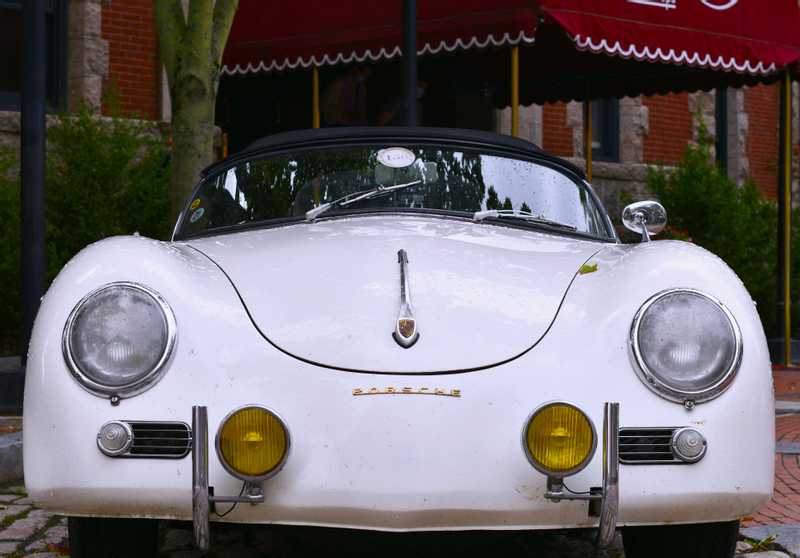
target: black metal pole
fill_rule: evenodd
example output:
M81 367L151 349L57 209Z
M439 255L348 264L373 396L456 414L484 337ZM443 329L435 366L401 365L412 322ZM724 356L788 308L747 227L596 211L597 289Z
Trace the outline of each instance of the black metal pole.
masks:
M21 340L22 344L22 358L24 363L33 324L44 289L46 262L45 235L45 111L46 64L45 25L45 0L26 0L23 4L23 41L21 139L21 276L23 319Z
M417 106L417 84L418 80L417 61L416 0L403 0L403 72L404 84L403 82L405 122L407 126L414 126L418 125Z

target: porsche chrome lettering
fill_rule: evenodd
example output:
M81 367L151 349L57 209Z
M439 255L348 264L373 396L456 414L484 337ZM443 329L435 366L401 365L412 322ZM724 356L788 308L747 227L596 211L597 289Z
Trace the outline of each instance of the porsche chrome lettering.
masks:
M461 397L461 390L457 389L443 388L439 387L429 388L424 386L420 387L412 387L406 386L402 387L390 386L384 387L356 388L352 390L352 396L376 395L427 395L451 397Z

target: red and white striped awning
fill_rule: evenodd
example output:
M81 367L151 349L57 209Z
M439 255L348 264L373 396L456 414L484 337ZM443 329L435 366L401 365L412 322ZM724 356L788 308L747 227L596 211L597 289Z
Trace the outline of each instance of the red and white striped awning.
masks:
M296 0L265 3L261 0L240 0L240 6L235 18L223 60L223 73L232 75L352 63L374 62L400 57L402 38L401 0L353 0L342 2ZM539 14L536 5L529 0L465 0L453 1L419 0L418 5L418 51L420 55L523 44L534 43Z
M796 0L771 0L767 2L755 0L540 0L542 11L566 31L580 50L655 63L682 65L757 75L770 74L800 59L800 8Z
M698 90L773 81L785 67L795 68L800 56L800 7L797 0L573 0L417 0L418 54L431 55L461 51L477 54L468 71L488 84L508 80L507 47L520 44L520 99L522 103ZM402 31L401 0L353 0L341 2L241 0L223 59L223 74L236 75L389 60L401 56ZM495 103L499 106L509 103L502 88L495 88Z

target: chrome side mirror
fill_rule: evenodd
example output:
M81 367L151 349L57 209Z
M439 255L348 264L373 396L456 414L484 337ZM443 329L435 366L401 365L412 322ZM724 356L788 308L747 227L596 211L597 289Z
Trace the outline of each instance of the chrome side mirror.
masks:
M655 201L641 201L629 205L624 208L622 216L622 220L625 227L634 232L641 233L643 242L650 241L652 236L657 234L663 230L667 222L667 214L665 208L659 203Z

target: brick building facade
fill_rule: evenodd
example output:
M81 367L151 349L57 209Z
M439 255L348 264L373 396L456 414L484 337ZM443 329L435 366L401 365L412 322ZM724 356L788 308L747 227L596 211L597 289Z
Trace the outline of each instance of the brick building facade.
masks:
M775 85L714 92L682 93L648 97L620 99L614 106L613 122L615 149L611 158L598 157L594 167L594 183L612 213L620 209L620 191L629 191L634 197L647 196L643 189L647 166L655 164L671 165L678 161L687 144L697 137L699 118L703 119L712 134L726 133L724 144L725 162L729 176L740 183L750 176L765 195L774 197L777 190L779 89ZM68 15L66 86L63 105L74 111L82 102L97 112L109 113L114 102L125 115L148 119L169 119L169 101L158 60L152 0L71 0ZM522 107L521 135L553 153L583 164L582 113L579 103L557 103L543 106ZM510 129L510 110L494 111L495 131L508 133ZM18 133L18 119L14 113L0 118L0 133ZM724 118L724 126L719 126L719 118ZM795 139L798 125L795 116Z

